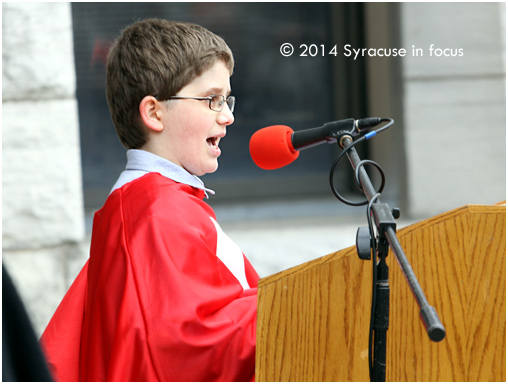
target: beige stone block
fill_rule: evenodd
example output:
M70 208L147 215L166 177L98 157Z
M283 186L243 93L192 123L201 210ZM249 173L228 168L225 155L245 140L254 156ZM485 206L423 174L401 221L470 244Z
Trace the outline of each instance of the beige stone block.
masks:
M13 2L3 3L2 48L3 73L2 78L3 101L10 100L36 100L42 98L53 98L72 97L75 93L75 86L76 82L74 64L71 5L67 2L57 3L36 3Z
M403 59L404 77L453 76L478 75L487 74L500 74L504 72L504 35L500 32L504 30L503 19L500 15L501 9L498 3L481 2L471 3L405 3L401 3L402 39L402 44L408 51L408 55ZM443 51L446 47L450 56L445 56L445 51L438 57L435 51L432 56L429 49L432 44ZM423 49L423 56L413 56L412 51L412 46ZM451 56L454 50L463 49L463 56Z
M503 81L492 79L476 79L470 80L423 82L411 82L406 87L405 130L409 192L409 204L412 215L429 217L469 203L491 204L504 200L506 193L506 115Z
M2 181L3 193L2 206L3 212L3 248L32 248L81 241L84 236L83 204L79 142L78 136L77 105L74 99L52 100L44 102L14 102L4 103L2 120L3 132L3 159L2 163L3 177Z

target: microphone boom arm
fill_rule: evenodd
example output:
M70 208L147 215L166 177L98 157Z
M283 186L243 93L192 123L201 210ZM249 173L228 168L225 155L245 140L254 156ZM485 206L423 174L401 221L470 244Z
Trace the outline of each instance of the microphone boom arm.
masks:
M441 341L445 335L445 330L434 308L430 306L422 290L402 247L399 242L395 232L395 229L391 222L395 222L391 211L384 211L381 213L374 208L374 218L378 228L378 233L387 239L390 246L414 296L420 309L420 317L431 341ZM369 200L377 193L371 182L369 177L363 166L358 171L361 184L365 195ZM347 155L355 171L360 162L360 158L353 146L346 155ZM341 141L345 148L349 146L353 141L346 135Z
M439 342L445 338L445 329L440 320L436 311L428 302L424 293L400 244L396 235L396 225L393 210L390 210L388 204L382 204L379 200L380 193L376 191L363 165L366 161L361 161L354 147L352 136L343 131L338 139L340 147L347 149L347 156L354 170L357 174L358 181L363 192L369 201L373 200L371 213L374 219L381 248L385 248L382 244L387 242L392 250L417 303L420 309L420 318L431 341ZM384 275L378 283L378 294L382 295L381 304L376 305L374 321L382 319L380 326L374 326L375 331L374 348L374 358L371 375L371 381L385 381L386 359L386 332L388 328L389 304L388 271L384 259L387 252L380 249L379 254L380 259L377 268Z

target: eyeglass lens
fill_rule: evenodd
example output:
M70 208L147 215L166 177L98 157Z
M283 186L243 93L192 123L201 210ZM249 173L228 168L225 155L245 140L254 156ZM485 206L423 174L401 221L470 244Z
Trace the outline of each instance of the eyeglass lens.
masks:
M226 100L223 95L215 95L211 101L211 109L212 109L216 111L222 111L224 104L224 100L231 112L233 112L235 104L235 99L233 96L229 96Z

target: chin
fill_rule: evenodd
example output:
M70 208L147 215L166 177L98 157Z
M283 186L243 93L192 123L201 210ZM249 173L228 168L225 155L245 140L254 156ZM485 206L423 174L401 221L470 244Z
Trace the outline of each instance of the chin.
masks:
M212 168L207 172L205 173L210 173L208 174L215 173L218 169L218 163L216 166Z
M203 167L199 172L197 172L193 174L199 177L200 177L206 174L210 174L216 172L218 169L218 164L217 162L214 164L210 164L209 166L205 167Z

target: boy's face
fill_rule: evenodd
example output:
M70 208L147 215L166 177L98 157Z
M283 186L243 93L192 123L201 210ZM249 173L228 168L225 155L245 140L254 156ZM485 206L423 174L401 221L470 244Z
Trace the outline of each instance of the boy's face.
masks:
M198 176L216 171L218 167L218 158L221 153L219 142L226 134L226 127L234 122L234 118L226 103L220 113L209 109L209 100L179 99L166 102L163 118L164 132L160 139L164 140L165 153L164 157L187 170L191 174ZM199 97L206 97L212 95L221 95L228 97L231 91L229 70L222 61L218 60L213 66L180 90L176 96Z

